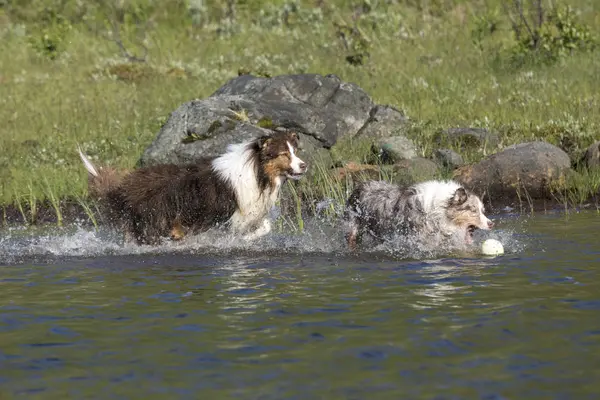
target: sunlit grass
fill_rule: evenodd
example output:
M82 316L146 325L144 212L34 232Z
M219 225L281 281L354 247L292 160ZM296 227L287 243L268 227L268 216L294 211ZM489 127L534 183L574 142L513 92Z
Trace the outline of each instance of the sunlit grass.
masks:
M505 60L505 50L512 42L509 24L502 19L497 31L475 46L471 33L481 17L490 10L499 9L500 2L440 2L439 9L426 12L403 2L391 5L379 4L365 19L361 29L370 42L367 64L355 67L344 60L347 53L336 35L333 21L351 24L356 5L341 0L317 12L311 2L301 2L303 17L287 26L272 23L270 18L279 18L281 3L240 8L233 27L213 20L203 26L192 26L189 16L174 14L148 32L148 59L143 68L128 66L115 43L93 34L82 26L74 26L62 44L65 49L53 60L35 51L27 40L36 33L33 25L0 24L0 149L0 204L17 207L25 223L34 223L41 204L50 203L60 224L63 219L60 206L66 199L76 199L94 223L92 207L86 205L86 175L75 150L78 142L94 161L131 169L146 147L150 144L171 111L188 100L207 97L242 69L273 75L292 73L334 74L363 88L376 102L401 108L412 121L405 133L417 143L421 155L428 156L437 148L433 138L442 129L460 126L482 127L497 132L502 146L525 141L542 139L555 143L574 142L573 156L600 135L600 58L597 53L576 53L551 65L533 65L519 69L511 68ZM317 164L315 177L302 184L302 200L309 209L324 198L344 202L349 183L335 178L325 166ZM597 173L582 173L563 188L562 200L579 205L598 192ZM365 162L370 150L369 141L346 141L333 148L334 161ZM600 4L588 0L575 1L582 18L598 34ZM470 163L499 149L474 149L462 154ZM133 80L125 81L116 76L124 71L133 74ZM268 13L257 13L260 7L268 8Z

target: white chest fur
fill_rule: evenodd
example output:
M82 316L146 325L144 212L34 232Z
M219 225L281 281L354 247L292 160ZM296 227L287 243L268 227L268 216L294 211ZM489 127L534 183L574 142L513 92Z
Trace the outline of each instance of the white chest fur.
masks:
M245 233L256 229L263 225L264 221L268 214L270 209L274 206L278 196L280 187L280 181L275 188L270 188L262 192L256 191L259 195L253 197L249 196L247 192L243 193L237 193L239 204L239 209L233 215L230 220L230 225L232 230L239 233Z
M257 181L254 162L251 150L248 149L246 144L234 144L229 146L228 151L213 161L213 169L219 176L230 184L234 190L238 204L238 208L229 221L231 229L237 233L244 234L263 226L269 210L273 207L277 199L282 182L282 178L277 178L275 185L261 191Z

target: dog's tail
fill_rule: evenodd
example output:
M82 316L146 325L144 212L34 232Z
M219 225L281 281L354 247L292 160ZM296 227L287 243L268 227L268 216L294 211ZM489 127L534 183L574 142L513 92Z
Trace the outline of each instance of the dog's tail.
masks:
M82 149L78 145L78 153L88 173L88 191L91 196L97 198L104 198L107 193L119 186L121 182L123 174L112 168L96 168L89 158L83 153Z
M89 174L90 174L94 177L98 177L100 175L99 174L95 167L85 154L83 152L80 146L78 146L78 152L83 162L85 167Z

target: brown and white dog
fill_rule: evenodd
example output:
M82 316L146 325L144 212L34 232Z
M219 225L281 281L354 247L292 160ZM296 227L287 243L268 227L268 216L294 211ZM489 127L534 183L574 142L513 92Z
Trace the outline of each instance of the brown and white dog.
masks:
M299 144L298 134L291 132L277 132L247 142L230 145L225 153L217 157L203 158L192 164L186 165L167 164L143 167L129 172L121 172L108 168L96 168L80 149L79 154L88 172L89 193L97 199L112 223L125 232L126 237L135 239L140 244L155 244L163 237L169 236L174 240L179 240L187 234L205 231L213 227L224 227L248 240L253 240L270 232L271 226L267 214L278 198L282 184L288 179L300 179L308 169L306 163L296 156Z
M433 180L420 183L405 188L383 181L367 181L358 185L349 196L344 217L348 225L346 236L349 247L354 250L360 242L363 234L367 233L375 238L382 239L388 235L398 234L415 237L419 242L434 247L453 237L456 244L471 244L474 229L490 230L494 224L484 214L484 207L479 197L453 181L439 181Z

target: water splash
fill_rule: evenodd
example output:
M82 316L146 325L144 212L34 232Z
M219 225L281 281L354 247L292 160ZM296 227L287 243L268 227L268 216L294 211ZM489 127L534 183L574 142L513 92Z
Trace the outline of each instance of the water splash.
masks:
M13 264L36 261L43 262L49 259L64 257L90 257L114 255L158 254L169 253L206 254L297 254L301 253L336 254L348 254L342 224L320 217L305 220L305 228L303 232L293 231L289 229L276 229L270 234L256 241L248 242L238 237L219 231L211 231L187 237L177 243L165 239L160 245L154 246L125 243L119 233L103 227L98 229L80 224L76 224L62 228L53 227L39 228L14 227L0 231L0 264ZM501 241L504 245L506 254L523 250L523 242L510 228L488 232L476 232L474 246L457 254L456 249L449 247L430 248L405 237L399 237L361 249L362 254L390 256L396 259L433 259L450 255L467 255L479 257L478 246L484 240L491 237Z

